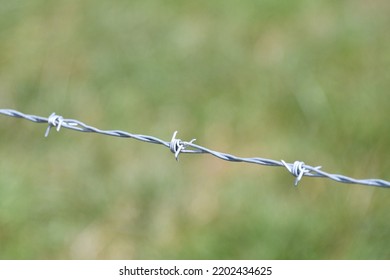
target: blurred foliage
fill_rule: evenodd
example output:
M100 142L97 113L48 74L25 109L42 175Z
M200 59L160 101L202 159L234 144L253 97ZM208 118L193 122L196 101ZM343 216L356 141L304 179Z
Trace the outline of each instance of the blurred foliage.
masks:
M97 1L0 0L0 107L45 116L55 112L69 118L75 118L103 129L118 129L156 136L169 141L174 130L178 130L180 139L197 138L198 143L216 150L243 156L258 156L289 161L302 160L312 165L322 165L325 171L361 178L390 178L389 68L390 64L390 3L384 0L362 1L249 1L176 1L133 0ZM52 131L48 140L43 137L46 126L0 116L0 259L368 259L389 259L390 225L388 221L390 190L342 184L323 179L304 178L297 189L293 187L293 177L281 169L224 162L205 155L181 155L179 164L167 149L134 141L68 131Z

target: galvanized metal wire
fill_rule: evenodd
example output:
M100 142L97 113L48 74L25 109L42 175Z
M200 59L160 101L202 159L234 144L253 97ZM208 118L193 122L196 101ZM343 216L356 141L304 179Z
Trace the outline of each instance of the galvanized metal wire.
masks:
M249 158L236 156L229 154L212 150L194 143L195 139L187 142L177 138L176 139L177 131L174 132L170 141L165 141L153 136L139 134L135 134L119 130L104 130L96 128L74 119L66 119L59 115L53 113L48 117L44 117L33 115L25 114L15 110L9 109L0 109L0 113L7 116L25 119L37 123L46 123L48 126L45 133L45 138L49 135L51 128L55 127L58 132L62 128L70 129L81 132L87 132L100 134L117 137L130 138L148 143L157 144L168 147L178 161L180 153L199 154L209 154L215 157L226 161L235 162L242 162L277 167L283 167L294 176L296 177L294 184L296 187L303 176L314 177L321 177L330 179L341 183L356 184L380 187L390 188L390 182L382 179L356 179L341 175L328 173L322 170L320 165L315 167L308 165L301 161L296 161L293 163L287 163L281 159L281 161L257 157L253 157Z

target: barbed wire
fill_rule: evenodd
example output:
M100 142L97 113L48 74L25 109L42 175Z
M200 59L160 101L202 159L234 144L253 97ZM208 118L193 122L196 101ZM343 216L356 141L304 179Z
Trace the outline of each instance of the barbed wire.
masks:
M58 132L61 128L65 128L81 132L87 132L100 134L117 137L130 138L144 142L149 143L162 145L168 148L175 155L175 159L178 161L180 153L201 154L209 154L223 160L233 162L243 162L268 166L279 167L283 167L294 176L296 177L294 184L296 187L303 176L314 177L324 177L342 183L356 184L390 188L390 182L380 179L356 179L337 174L331 174L321 170L321 166L314 167L306 164L300 160L293 163L287 163L283 160L279 161L257 157L248 158L244 157L240 157L225 153L212 150L194 143L195 138L188 142L176 138L177 131L174 132L170 141L165 141L153 136L139 134L135 134L119 130L102 130L86 124L80 121L73 119L66 119L59 115L52 113L48 118L39 116L25 114L15 110L9 109L0 109L0 113L7 116L25 119L37 123L44 123L48 124L45 134L47 138L53 126Z

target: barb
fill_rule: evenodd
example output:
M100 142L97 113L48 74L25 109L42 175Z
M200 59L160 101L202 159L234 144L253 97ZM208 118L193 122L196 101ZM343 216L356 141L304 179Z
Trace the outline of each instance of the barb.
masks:
M281 160L282 163L291 174L296 177L294 184L296 187L301 179L302 179L303 175L307 175L310 174L313 176L316 174L311 174L309 169L307 169L303 166L305 166L304 162L300 161L296 161L291 165L292 164L288 164L283 160ZM313 169L318 170L321 168L321 167L322 166L318 166Z
M144 142L149 143L162 145L170 149L177 161L180 153L210 154L215 157L226 161L235 162L243 162L267 166L282 167L286 168L292 175L296 177L294 185L297 186L303 176L312 177L321 177L330 179L341 183L356 184L380 187L390 188L390 182L380 179L356 179L337 174L331 174L321 170L321 166L314 167L306 164L300 160L293 163L287 163L283 160L279 161L257 157L250 158L240 157L212 150L202 146L194 144L195 138L188 142L176 139L177 131L175 131L170 141L165 141L153 136L134 134L119 130L102 130L88 125L80 121L72 119L66 119L54 113L47 118L38 116L25 114L11 109L0 109L0 113L7 116L25 119L37 123L44 123L49 124L44 136L47 137L50 131L51 127L56 127L57 131L63 128L69 129L81 132L87 132L100 134L117 137L130 138Z
M61 128L61 127L64 123L64 118L61 116L57 115L54 113L53 113L49 116L48 121L49 126L46 128L45 137L48 137L51 127L56 127L57 132L59 132ZM67 123L67 125L72 126L76 126L77 124L78 123L69 122L71 123Z
M175 155L176 160L178 161L178 157L181 151L182 152L190 152L187 150L185 150L188 145L193 143L196 139L193 139L189 142L184 142L181 140L176 138L177 131L175 131L172 137L170 144L170 149Z

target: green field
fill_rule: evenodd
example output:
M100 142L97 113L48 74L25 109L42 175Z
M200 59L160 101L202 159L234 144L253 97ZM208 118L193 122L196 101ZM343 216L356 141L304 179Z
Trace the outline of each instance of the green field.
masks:
M53 112L104 129L117 129L154 136L169 141L175 129L182 140L196 139L198 144L216 150L246 157L261 157L290 162L301 160L312 166L322 165L324 171L360 178L378 178L390 180L390 35L390 2L385 0L363 1L231 1L150 1L90 1L0 0L0 108L11 108L25 113L48 116ZM293 187L294 177L284 169L223 161L208 155L181 155L178 163L169 149L132 140L53 129L47 139L43 137L47 126L0 115L0 259L390 259L390 189L344 184L325 179L304 177L297 188Z

